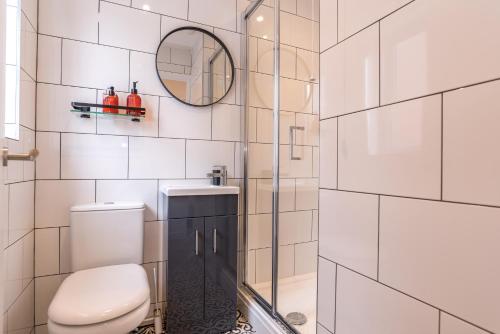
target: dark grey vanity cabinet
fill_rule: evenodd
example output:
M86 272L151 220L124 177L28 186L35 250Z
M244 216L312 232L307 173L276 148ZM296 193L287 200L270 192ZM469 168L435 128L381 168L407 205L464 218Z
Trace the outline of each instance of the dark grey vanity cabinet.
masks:
M174 334L208 333L219 334L235 329L236 321L237 279L237 233L238 219L237 215L238 195L210 195L208 196L187 196L165 197L164 207L167 211L168 229L168 265L167 332Z

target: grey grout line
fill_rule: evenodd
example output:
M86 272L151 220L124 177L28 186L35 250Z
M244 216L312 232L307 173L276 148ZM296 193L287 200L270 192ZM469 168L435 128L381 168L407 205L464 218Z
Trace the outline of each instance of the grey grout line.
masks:
M457 87L452 88L415 97L388 103L377 106L359 110L352 111L339 115L332 116L319 119L322 121L330 119L346 117L352 115L368 111L370 111L390 106L401 104L407 102L418 100L430 97L441 95L463 89L478 86L489 83L494 82L500 81L500 77L496 77L498 78L491 79L484 81L474 83L463 86Z
M435 202L440 203L447 204L466 205L480 207L500 209L500 205L494 205L475 203L444 200L420 197L413 197L409 196L399 195L380 193L376 193L359 191L343 189L321 187L318 189L322 190L344 192L349 193L360 194L364 194L369 195L386 197L404 199L423 201Z
M478 325L464 319L458 316L448 312L445 310L440 308L414 296L410 295L410 294L389 285L385 283L378 281L373 278L351 268L347 266L334 261L330 259L320 255L322 259L336 265L338 269L340 267L355 274L356 274L381 286L389 289L421 303L434 309L439 312L445 313L458 319L466 323L484 331L490 334L496 334Z

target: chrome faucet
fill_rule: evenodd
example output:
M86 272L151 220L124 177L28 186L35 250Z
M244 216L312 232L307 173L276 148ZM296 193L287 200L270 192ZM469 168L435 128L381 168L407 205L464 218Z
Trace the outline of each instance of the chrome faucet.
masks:
M225 166L214 166L212 169L212 173L208 173L207 176L212 178L212 185L219 186L223 186L227 185L227 167Z

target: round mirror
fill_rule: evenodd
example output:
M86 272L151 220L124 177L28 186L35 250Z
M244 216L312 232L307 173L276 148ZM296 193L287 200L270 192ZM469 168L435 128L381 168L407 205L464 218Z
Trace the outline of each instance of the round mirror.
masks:
M196 27L183 27L172 31L161 41L156 57L156 63L157 71L160 81L170 94L179 101L192 106L209 106L223 99L231 88L234 80L234 63L226 46L212 33Z

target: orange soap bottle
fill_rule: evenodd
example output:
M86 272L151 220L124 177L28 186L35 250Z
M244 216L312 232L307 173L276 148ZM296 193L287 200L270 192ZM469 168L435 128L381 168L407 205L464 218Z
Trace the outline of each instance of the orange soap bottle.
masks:
M142 103L142 99L141 98L138 94L137 85L138 81L134 82L133 83L133 87L130 94L127 98L127 107L140 108L141 108ZM141 111L137 110L133 110L127 109L128 113L132 115L137 116L141 115Z
M114 106L118 106L119 104L119 98L116 94L114 90L114 87L109 87L105 94L103 101L103 105ZM116 108L105 108L107 107L103 108L103 112L108 113L117 113L120 111Z

